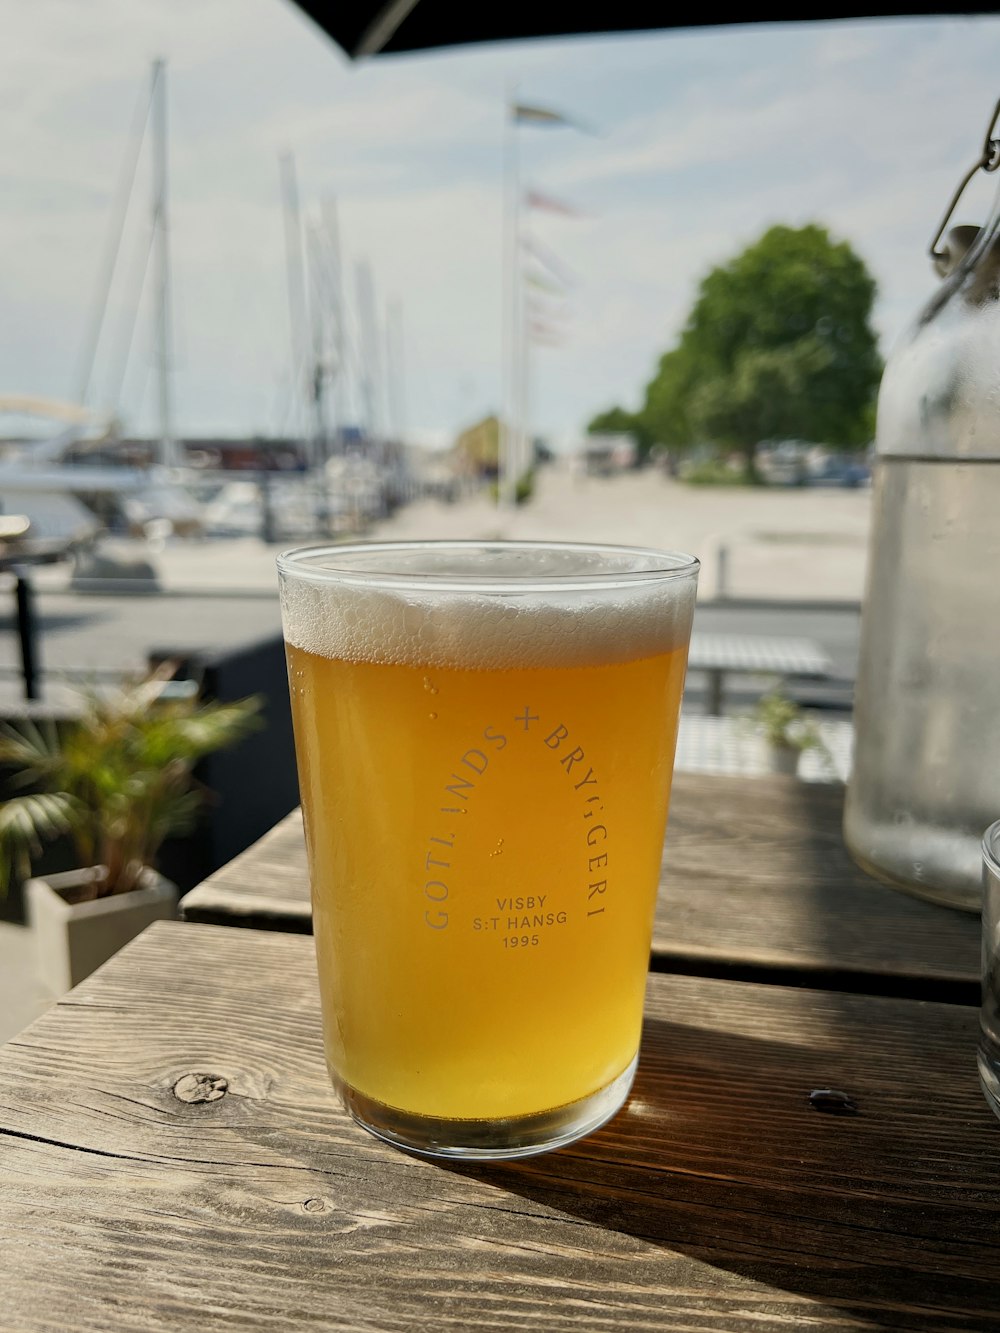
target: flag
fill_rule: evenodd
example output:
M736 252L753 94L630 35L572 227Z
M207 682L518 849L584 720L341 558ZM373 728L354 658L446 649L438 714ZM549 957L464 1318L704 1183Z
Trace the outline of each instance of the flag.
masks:
M559 296L565 295L565 288L563 284L541 273L526 269L524 273L525 282L531 287L542 293Z
M539 301L527 292L524 307L524 316L527 323L554 334L560 334L566 331L566 324L572 317L572 312L569 306L565 304L556 305Z
M571 125L575 123L560 113L550 109L533 105L515 103L510 106L511 115L515 123L526 123L538 125Z
M539 345L553 347L562 346L563 339L561 335L563 331L552 327L537 319L530 319L527 326L529 339Z
M525 308L530 317L540 317L544 319L554 318L558 319L568 316L570 309L569 305L564 300L558 304L538 299L534 293L526 293Z
M573 273L546 248L530 235L522 234L520 240L522 248L543 266L550 275L565 286L570 287L577 285L578 280Z
M532 189L528 189L525 194L525 203L528 208L544 210L566 216L573 217L581 216L576 209L553 197Z

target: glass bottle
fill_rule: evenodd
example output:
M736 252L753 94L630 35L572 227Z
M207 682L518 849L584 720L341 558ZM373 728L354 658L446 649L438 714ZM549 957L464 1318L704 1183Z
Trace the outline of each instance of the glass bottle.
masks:
M942 246L937 245L963 189L977 169L994 170L1000 163L1000 141L993 139L994 117L981 160L965 178L931 248L944 281L889 359L879 395L872 525L856 694L854 763L846 801L844 832L850 853L869 872L922 898L978 912L981 902L981 845L984 829L1000 816L1000 200L985 227L953 227Z

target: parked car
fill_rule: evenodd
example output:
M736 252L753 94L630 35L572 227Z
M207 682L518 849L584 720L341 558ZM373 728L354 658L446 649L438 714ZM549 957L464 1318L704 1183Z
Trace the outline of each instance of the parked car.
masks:
M801 486L808 482L807 451L808 445L795 441L783 441L778 443L763 445L759 447L757 455L758 470L768 484L780 486Z
M828 454L809 469L807 484L814 486L834 486L854 488L869 484L871 477L870 467L864 458L856 455Z

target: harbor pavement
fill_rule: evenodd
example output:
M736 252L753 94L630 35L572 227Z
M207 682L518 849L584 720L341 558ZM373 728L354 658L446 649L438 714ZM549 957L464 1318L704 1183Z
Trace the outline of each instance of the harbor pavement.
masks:
M564 463L541 470L532 502L516 509L499 508L485 489L449 504L433 498L414 502L365 530L365 539L506 538L623 542L691 551L703 561L698 604L703 627L737 632L825 636L804 618L810 613L835 626L827 611L844 610L854 619L862 596L871 495L867 490L692 488L649 470L605 478L578 476ZM160 592L144 595L73 591L69 566L42 567L33 572L48 697L55 700L62 685L89 673L97 678L142 670L152 649L230 649L280 632L275 557L281 547L247 537L164 543L141 551L156 567ZM0 687L0 701L19 696L19 657L11 594L0 593ZM829 644L849 675L857 625L836 630L844 645ZM765 604L754 624L735 623L746 615L722 599L723 594L738 604L748 598ZM111 542L109 548L137 555L140 546Z
M720 596L802 600L861 601L872 493L867 489L691 487L651 469L604 478L583 476L562 460L538 471L535 494L529 503L513 509L499 507L485 488L451 503L427 498L405 506L390 518L368 526L362 535L369 540L442 539L538 539L630 543L690 551L702 560L700 598L707 602ZM158 570L162 588L171 592L273 593L276 589L274 558L281 545L268 545L253 536L233 539L175 542L144 549ZM37 571L36 582L43 590L67 589L69 574L63 566Z

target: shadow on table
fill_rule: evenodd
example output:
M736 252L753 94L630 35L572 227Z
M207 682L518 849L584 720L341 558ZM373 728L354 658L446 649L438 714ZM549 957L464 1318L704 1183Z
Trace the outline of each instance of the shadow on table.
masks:
M647 1022L640 1071L626 1109L585 1144L518 1164L460 1170L558 1212L681 1254L696 1262L850 1311L875 1327L933 1328L947 1311L948 1327L970 1315L1000 1314L1000 1290L994 1280L1000 1251L1000 1168L996 1152L996 1126L979 1094L967 1014L954 1009L955 1032L937 1033L932 1051L917 1038L900 1041L898 1023L890 1045L866 1019L864 997L828 995L822 1005L837 1008L834 1043L823 1013L826 1041L815 1047L793 1044L793 1028L764 1039L664 1021ZM855 1115L829 1115L812 1108L809 1092L830 1086L849 1093L859 1108ZM945 1156L957 1117L962 1118L964 1155L958 1161ZM970 1207L979 1218L973 1235L969 1233ZM792 1001L806 992L786 992Z
M660 971L913 998L969 1005L979 1004L979 922L973 915L918 900L870 877L850 859L842 834L844 790L840 785L801 782L788 778L691 777L675 784L655 936L653 967Z
M795 783L791 795L791 816L804 832L803 849L805 863L800 895L813 923L816 945L831 958L861 960L857 982L844 988L875 993L878 982L887 983L885 993L907 995L919 999L978 1006L980 998L978 983L980 923L977 915L919 899L870 876L851 858L843 834L843 806L846 789L838 786L809 790L810 784ZM968 981L959 978L971 966L974 977Z

